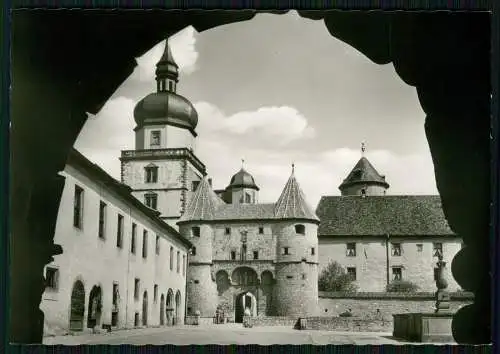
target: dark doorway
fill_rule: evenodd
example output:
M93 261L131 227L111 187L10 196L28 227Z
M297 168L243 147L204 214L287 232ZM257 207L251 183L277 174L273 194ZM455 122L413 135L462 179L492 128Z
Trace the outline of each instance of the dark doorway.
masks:
M249 292L245 292L238 295L235 299L235 322L238 323L242 323L244 314L246 308L250 309L251 313L253 313L252 308L252 296Z
M85 292L83 283L80 281L76 281L73 286L71 297L70 310L70 320L69 327L70 331L82 331L84 326L85 299Z
M160 300L160 324L161 326L165 325L165 299L163 294L162 293Z
M146 290L143 295L143 299L142 316L142 324L143 326L147 326L148 320L148 295Z
M102 308L102 291L100 286L94 286L90 292L88 309L88 313L87 328L93 328L100 325L101 320Z
M181 305L181 295L179 290L178 290L175 297L175 310L174 321L174 325L176 325L180 323Z

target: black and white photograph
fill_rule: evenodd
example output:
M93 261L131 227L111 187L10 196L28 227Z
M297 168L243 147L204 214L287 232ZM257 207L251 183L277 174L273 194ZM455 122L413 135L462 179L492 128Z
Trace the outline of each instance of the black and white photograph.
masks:
M142 10L20 10L12 10L10 122L10 273L9 343L61 345L247 345L437 345L492 344L494 316L492 267L498 243L492 232L492 199L491 106L491 13L486 11L455 12L327 11L287 10L266 11Z

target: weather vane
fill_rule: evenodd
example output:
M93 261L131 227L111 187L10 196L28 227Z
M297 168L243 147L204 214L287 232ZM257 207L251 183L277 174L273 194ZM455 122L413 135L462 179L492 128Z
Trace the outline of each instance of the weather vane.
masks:
M361 150L363 156L366 150L366 147L364 142L362 142L361 145Z
M245 161L242 157L241 161L242 165L241 164L243 170L244 166L244 163Z

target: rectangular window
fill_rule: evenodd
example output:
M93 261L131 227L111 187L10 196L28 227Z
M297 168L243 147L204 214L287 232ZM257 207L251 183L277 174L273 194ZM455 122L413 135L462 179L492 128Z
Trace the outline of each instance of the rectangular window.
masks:
M417 252L422 252L423 250L423 244L418 244L416 245L417 249Z
M131 253L134 254L136 253L136 240L137 230L137 226L134 222L132 225L131 246Z
M257 251L253 251L253 258L254 260L258 260L259 258L259 252Z
M83 205L84 191L81 187L77 186L75 186L74 195L74 216L73 225L81 230L83 226Z
M439 254L443 255L443 244L439 242L434 242L433 245L433 255L434 257L438 257Z
M58 286L59 270L56 268L51 267L47 267L46 269L45 276L46 288L53 290L58 290Z
M196 247L193 246L191 250L191 255L194 256L196 255Z
M140 285L140 281L139 278L135 278L134 285L134 298L135 300L139 300Z
M235 251L231 251L231 260L235 260L236 258L236 252Z
M176 269L177 273L180 273L180 253L181 252L177 251L176 262Z
M154 289L153 300L156 304L157 301L158 295L158 285L156 284L154 284Z
M174 251L173 247L170 247L170 268L171 272L173 270L174 256Z
M116 245L118 248L122 248L123 242L123 228L124 218L122 215L118 214L117 227L117 241Z
M183 255L182 258L182 275L185 276L186 274L186 255Z
M284 247L283 250L283 255L289 255L289 247Z
M102 201L100 201L99 210L99 225L98 234L99 238L103 239L105 238L106 220L106 210L107 204Z
M225 234L227 235L231 234L231 229L227 227L226 229L225 227Z
M114 282L113 283L113 288L112 299L112 303L114 307L118 305L119 291L118 283ZM118 309L113 309L116 310Z
M401 248L401 244L399 243L391 243L391 251L392 256L401 256L402 252Z
M402 267L393 267L392 270L393 280L398 281L402 280Z
M147 257L147 244L148 234L147 230L144 230L143 233L143 238L142 253L142 257L146 259Z
M355 257L356 255L356 243L347 243L346 248L346 255L350 257Z
M145 167L145 182L148 183L157 183L158 177L158 167L156 166L147 166L149 167Z
M264 227L259 227L259 234L264 234Z
M195 192L198 187L200 183L200 181L192 181L191 190L193 192Z
M152 193L150 194L145 194L145 205L152 209L157 210L157 202L158 198L157 194Z
M151 135L150 146L160 146L161 135L161 131L159 130L153 130L155 131L151 131Z
M192 228L192 236L195 237L200 237L200 227L196 227L198 226Z
M156 248L155 246L156 255L159 255L160 253L160 238L157 234L156 239Z
M315 248L313 248L315 247L311 248L311 255L315 255Z
M347 267L347 273L351 280L356 280L356 268L354 267Z

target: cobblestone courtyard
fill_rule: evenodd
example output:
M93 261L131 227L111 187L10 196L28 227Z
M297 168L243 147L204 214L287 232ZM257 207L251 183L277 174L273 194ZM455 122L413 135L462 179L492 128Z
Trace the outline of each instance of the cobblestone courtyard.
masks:
M391 338L391 333L338 332L322 331L301 331L286 327L264 327L244 328L240 325L228 324L229 325L193 326L185 326L124 330L99 335L89 334L70 336L50 337L44 338L44 344L50 345L61 344L66 345L91 344L106 344L117 345L121 344L142 345L152 344L159 345L172 344L177 345L202 344L217 344L222 345L237 344L241 345L252 344L270 345L275 344L290 344L301 345L305 344L322 345L331 344L340 345L345 344L368 345L395 344L406 344Z

